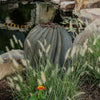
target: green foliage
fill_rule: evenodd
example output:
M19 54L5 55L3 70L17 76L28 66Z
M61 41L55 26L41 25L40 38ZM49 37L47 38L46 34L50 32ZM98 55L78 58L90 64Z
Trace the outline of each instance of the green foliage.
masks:
M31 100L46 100L46 96L41 93L44 91L41 90L36 92L35 92L30 99ZM36 97L36 95L37 95L37 96Z
M77 61L79 66L82 67L84 67L85 73L84 77L86 77L85 81L86 81L91 84L94 84L99 85L100 83L100 35L98 35L90 39L85 41L84 45L80 47L76 47L78 48L72 50L73 53L73 50L79 53L77 54L75 54L73 58L71 64L72 62L73 66L76 66L77 65L76 61Z
M83 31L85 24L86 23L83 23L80 19L73 15L73 17L66 17L63 21L62 23L61 21L62 26L69 32L75 32L76 35L78 32L78 34Z
M97 35L97 36L90 41L89 41L88 45L88 49L86 53L85 58L87 62L87 69L86 69L88 72L90 78L87 80L91 82L90 83L94 84L92 83L96 84L100 84L100 35ZM88 56L89 57L86 56L87 54Z
M23 75L18 76L19 74L16 76L17 80L14 79L14 77L11 78L9 84L12 89L15 87L17 87L14 89L18 91L13 91L14 95L14 99L19 100L29 100L29 98L33 99L34 100L36 97L36 95L34 96L35 93L37 93L36 87L40 85L44 86L45 88L45 90L43 92L43 98L46 97L46 100L67 100L65 99L72 100L77 100L78 96L84 93L82 92L77 91L82 83L79 81L81 76L81 73L84 72L84 68L79 66L81 65L77 62L75 66L71 65L66 67L66 65L64 65L61 69L60 66L56 66L51 63L49 59L43 59L42 62L36 64L35 68L30 66L29 61L25 61L27 64L25 74L24 72L25 79L22 77ZM41 97L40 95L39 99ZM43 100L42 98L41 100Z

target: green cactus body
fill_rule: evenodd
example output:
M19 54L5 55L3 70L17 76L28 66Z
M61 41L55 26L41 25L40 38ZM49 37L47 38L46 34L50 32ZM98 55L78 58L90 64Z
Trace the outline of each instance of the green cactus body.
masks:
M50 23L48 24L43 24L35 26L29 33L27 37L26 38L24 45L25 56L28 60L29 59L30 62L33 67L34 65L34 58L37 57L39 58L39 50L42 50L40 44L37 42L39 41L44 45L44 49L48 49L47 48L50 44L50 48L48 54L48 55L51 61L55 64L59 64L61 67L64 63L65 57L65 55L68 49L72 46L72 42L71 38L65 29L59 25L52 23L52 24ZM46 40L46 44L45 46L44 40ZM30 42L30 47L29 45Z

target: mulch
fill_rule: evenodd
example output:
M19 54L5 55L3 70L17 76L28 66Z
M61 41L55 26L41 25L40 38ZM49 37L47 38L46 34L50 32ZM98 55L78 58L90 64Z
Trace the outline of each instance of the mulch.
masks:
M90 85L90 84L86 82L81 86L80 91L84 92L86 93L80 96L81 100L100 100L100 87L96 85L92 84L94 85Z
M0 100L13 100L13 97L11 89L8 85L7 82L7 77L1 80L0 81ZM24 80L26 79L25 72L26 71L22 71L22 76ZM12 77L13 76L17 76L14 74L10 74L12 75L8 75Z
M96 85L90 85L89 83L85 82L80 88L79 90L83 92L85 92L85 94L84 94L79 97L80 99L81 100L100 100L100 87L99 87ZM13 100L13 96L12 95L11 90L7 84L7 79L6 78L0 81L0 100Z
M7 80L5 79L1 80L0 81L0 100L13 100L13 96L12 95L11 90L7 84Z

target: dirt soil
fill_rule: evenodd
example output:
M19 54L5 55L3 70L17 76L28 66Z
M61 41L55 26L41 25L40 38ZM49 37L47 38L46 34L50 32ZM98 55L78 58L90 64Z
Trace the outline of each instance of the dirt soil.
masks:
M86 82L81 86L80 91L85 92L85 94L80 96L80 100L100 100L100 88L99 87L95 85L91 85L91 86L87 83ZM0 100L13 100L13 96L12 95L11 90L7 85L7 81L8 80L4 79L0 81Z
M97 86L93 84L94 85L90 85L87 83L85 83L81 86L80 91L85 92L85 94L80 96L81 100L100 100L100 87Z
M7 86L7 80L5 79L1 80L0 81L0 100L13 100L13 97L11 93L11 89Z

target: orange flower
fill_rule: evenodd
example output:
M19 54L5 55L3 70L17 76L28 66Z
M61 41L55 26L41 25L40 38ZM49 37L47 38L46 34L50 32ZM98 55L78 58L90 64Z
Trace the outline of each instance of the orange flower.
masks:
M43 86L39 86L38 85L37 90L45 90L45 87Z

